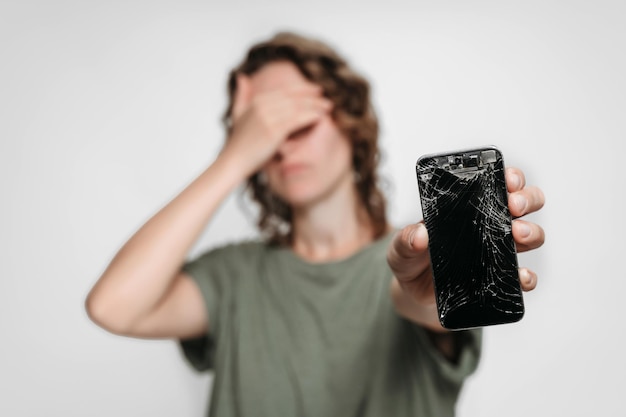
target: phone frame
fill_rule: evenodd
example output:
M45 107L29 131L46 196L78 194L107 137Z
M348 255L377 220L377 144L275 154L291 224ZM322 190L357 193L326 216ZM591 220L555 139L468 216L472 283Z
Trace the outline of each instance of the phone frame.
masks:
M504 174L504 163L501 151L493 145L477 148L424 155L417 160L416 171L424 220L429 236L429 251L439 319L443 327L452 330L459 330L520 321L525 311L519 277L516 249L512 233L512 219L508 207L508 196Z

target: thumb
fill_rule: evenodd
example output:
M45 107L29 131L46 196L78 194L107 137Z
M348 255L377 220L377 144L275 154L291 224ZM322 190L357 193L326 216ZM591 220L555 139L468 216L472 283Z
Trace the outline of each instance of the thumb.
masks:
M250 104L252 94L252 88L250 78L244 74L237 74L236 79L236 86L234 100L233 98L232 119L233 121L239 118L246 110Z
M426 251L428 248L428 232L423 222L419 222L419 223L408 225L399 233L394 242L394 246L399 255L405 257L413 257L422 252Z
M429 265L428 241L428 234L424 223L420 222L405 227L395 235L388 249L387 258L388 263L395 276L400 280L408 280L413 279L421 274Z

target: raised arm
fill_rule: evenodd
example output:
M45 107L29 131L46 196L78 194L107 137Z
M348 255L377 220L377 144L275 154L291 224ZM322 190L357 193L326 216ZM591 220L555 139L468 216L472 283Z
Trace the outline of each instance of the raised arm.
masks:
M166 206L144 224L118 252L89 294L86 303L88 313L94 322L114 333L142 337L192 336L202 332L207 327L208 319L205 315L199 292L185 275L179 272L189 250L222 201L244 178L236 160L228 155L220 155L213 164Z
M318 87L310 86L253 95L249 78L239 77L233 112L234 126L225 146L215 162L168 204L142 226L126 243L115 256L87 297L86 308L91 319L99 325L115 334L151 338L187 338L201 335L208 330L209 321L200 292L190 278L180 271L189 250L227 195L251 174L261 168L291 132L313 123L330 108L328 101L322 98Z

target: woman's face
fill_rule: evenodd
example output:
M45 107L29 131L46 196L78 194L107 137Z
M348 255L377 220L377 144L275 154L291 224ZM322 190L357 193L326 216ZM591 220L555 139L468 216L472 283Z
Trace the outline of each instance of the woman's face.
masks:
M352 148L349 140L340 131L329 113L326 113L314 124L302 130L293 133L282 143L274 157L262 169L271 190L294 208L310 206L341 189L352 189L354 182L352 170ZM252 95L288 87L294 87L312 83L304 78L295 65L289 62L274 62L266 65L250 77L252 90Z

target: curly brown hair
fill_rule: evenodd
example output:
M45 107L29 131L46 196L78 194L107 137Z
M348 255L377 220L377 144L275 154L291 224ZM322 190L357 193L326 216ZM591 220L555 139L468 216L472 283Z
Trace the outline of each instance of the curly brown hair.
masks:
M306 79L321 86L324 95L333 102L332 116L340 131L351 141L353 166L357 191L373 228L375 238L381 238L385 233L388 226L386 216L386 200L380 188L377 168L380 158L380 152L378 146L378 121L370 100L370 87L368 82L349 67L346 61L325 43L290 32L281 32L266 41L261 42L251 47L243 61L230 72L227 86L229 99L229 103L222 119L228 132L232 129L231 116L238 74L251 75L270 62L288 61L294 64ZM257 172L248 178L246 187L254 201L260 205L260 211L257 224L262 233L274 244L292 244L292 211L288 204L272 193Z

